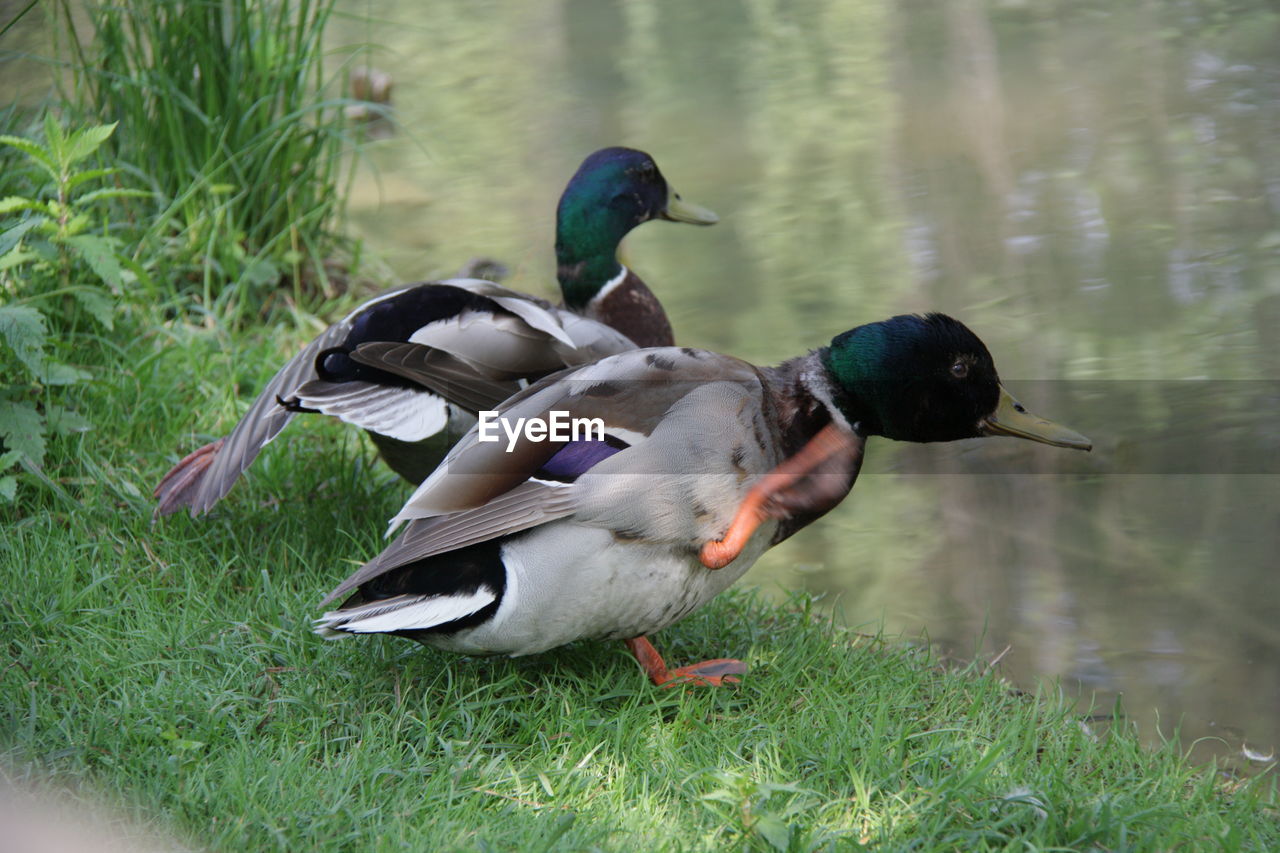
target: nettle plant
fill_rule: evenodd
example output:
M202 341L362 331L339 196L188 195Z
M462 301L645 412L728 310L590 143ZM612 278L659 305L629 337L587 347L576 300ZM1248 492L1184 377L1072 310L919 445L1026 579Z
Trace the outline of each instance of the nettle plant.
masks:
M88 372L58 360L56 353L61 336L86 324L113 329L119 298L127 285L146 279L142 269L122 253L119 239L106 234L106 201L116 198L149 194L119 187L90 187L119 171L111 168L80 168L114 132L115 124L64 131L52 116L45 115L45 144L17 136L0 135L0 144L19 150L32 165L33 190L26 196L12 195L0 198L0 352L8 351L0 381L0 501L13 501L18 487L14 469L39 470L44 461L48 437L87 430L91 426L83 416L59 403L57 389L88 379Z

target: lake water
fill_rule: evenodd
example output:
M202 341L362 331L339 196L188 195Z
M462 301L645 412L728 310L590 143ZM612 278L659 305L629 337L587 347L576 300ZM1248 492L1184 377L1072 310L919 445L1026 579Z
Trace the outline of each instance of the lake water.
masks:
M340 23L340 39L373 43L368 62L393 76L397 134L372 146L358 186L354 224L406 279L448 273L476 254L496 257L512 267L511 286L552 294L554 204L567 177L590 150L619 143L648 150L683 196L716 209L723 222L711 230L656 223L635 231L625 248L630 262L663 298L681 341L772 364L856 324L908 311L941 310L961 318L987 340L1008 385L1030 408L1087 433L1098 445L1090 456L1002 439L922 447L873 440L857 488L837 511L765 557L744 583L820 591L848 624L931 641L958 658L1001 655L1000 669L1024 688L1053 678L1108 713L1118 697L1149 738L1180 729L1199 757L1217 753L1237 767L1265 768L1242 753L1271 754L1280 737L1280 125L1280 16L1265 3L1176 3L862 2L855 0L672 2L386 2L346 3L355 19Z
M776 594L797 587L818 591L847 624L931 642L959 659L1000 656L999 669L1023 688L1054 681L1108 713L1117 699L1150 739L1180 731L1194 755L1257 771L1280 742L1280 83L1280 13L1263 0L1110 3L1013 0L569 0L565 1L376 0L343 3L331 44L368 43L367 62L393 76L397 132L367 147L356 188L351 224L406 280L449 274L474 255L493 256L511 267L510 286L552 295L554 206L564 182L590 150L617 143L649 150L684 197L717 210L723 222L710 230L660 223L638 229L625 246L630 263L664 300L680 340L770 364L824 343L845 328L898 313L938 309L959 317L986 340L1009 387L1028 407L1091 436L1092 455L999 439L920 447L874 439L858 486L839 509L766 556L745 580Z

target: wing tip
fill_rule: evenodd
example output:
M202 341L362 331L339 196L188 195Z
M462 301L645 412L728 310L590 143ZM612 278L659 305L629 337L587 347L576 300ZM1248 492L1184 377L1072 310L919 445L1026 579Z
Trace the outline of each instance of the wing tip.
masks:
M152 495L158 501L153 516L161 517L173 514L188 506L193 517L204 514L221 495L210 500L208 496L209 472L218 460L220 451L227 440L223 437L207 444L186 455L168 471L154 489Z

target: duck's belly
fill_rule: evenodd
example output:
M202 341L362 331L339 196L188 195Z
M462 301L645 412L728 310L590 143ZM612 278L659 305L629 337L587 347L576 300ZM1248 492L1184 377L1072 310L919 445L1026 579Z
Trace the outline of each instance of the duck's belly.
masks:
M507 580L500 606L492 618L479 625L450 634L425 635L419 639L433 646L457 652L520 655L536 653L579 639L625 639L655 632L694 612L742 576L766 548L774 525L763 525L735 562L720 570L709 570L698 561L696 554L670 547L618 540L608 531L567 521L548 524L511 541L502 548Z

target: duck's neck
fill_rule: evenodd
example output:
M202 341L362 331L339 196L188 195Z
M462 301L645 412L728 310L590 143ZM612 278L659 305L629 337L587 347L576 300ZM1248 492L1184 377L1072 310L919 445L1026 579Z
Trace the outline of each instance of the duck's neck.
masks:
M617 278L624 269L617 259L618 248L623 236L633 228L635 223L620 223L606 211L593 210L593 206L583 203L573 196L562 197L558 210L556 243L557 275L566 306L581 312L601 291L610 281Z
M826 428L834 423L846 429L851 427L842 410L841 392L829 381L818 351L760 371L772 396L778 419L779 447L783 458L790 459L798 454ZM861 467L863 441L859 437L848 449L827 459L809 473L801 486L793 486L777 497L787 508L787 515L779 524L772 541L776 544L823 515L839 503L853 486Z
M640 347L667 346L674 343L671 327L659 301L644 283L617 260L618 245L635 223L619 222L616 218L579 204L573 198L567 197L561 200L557 222L557 275L566 307L585 316L606 324L626 335Z
M848 390L849 386L860 387L872 396L888 383L869 380L863 383L834 382L826 362L829 349L825 347L763 370L782 417L784 430L792 428L787 419L794 421L794 430L801 435L810 427L816 430L832 420L864 437L883 434L883 429L877 414L876 400L859 396Z
M783 455L792 456L821 429L836 419L844 420L833 398L835 392L826 377L816 352L783 362L775 367L761 368L761 372L772 397L778 415Z
M576 257L573 251L562 251L561 245L557 244L557 276L566 306L581 313L612 282L620 281L626 270L616 257L616 250L584 258Z

